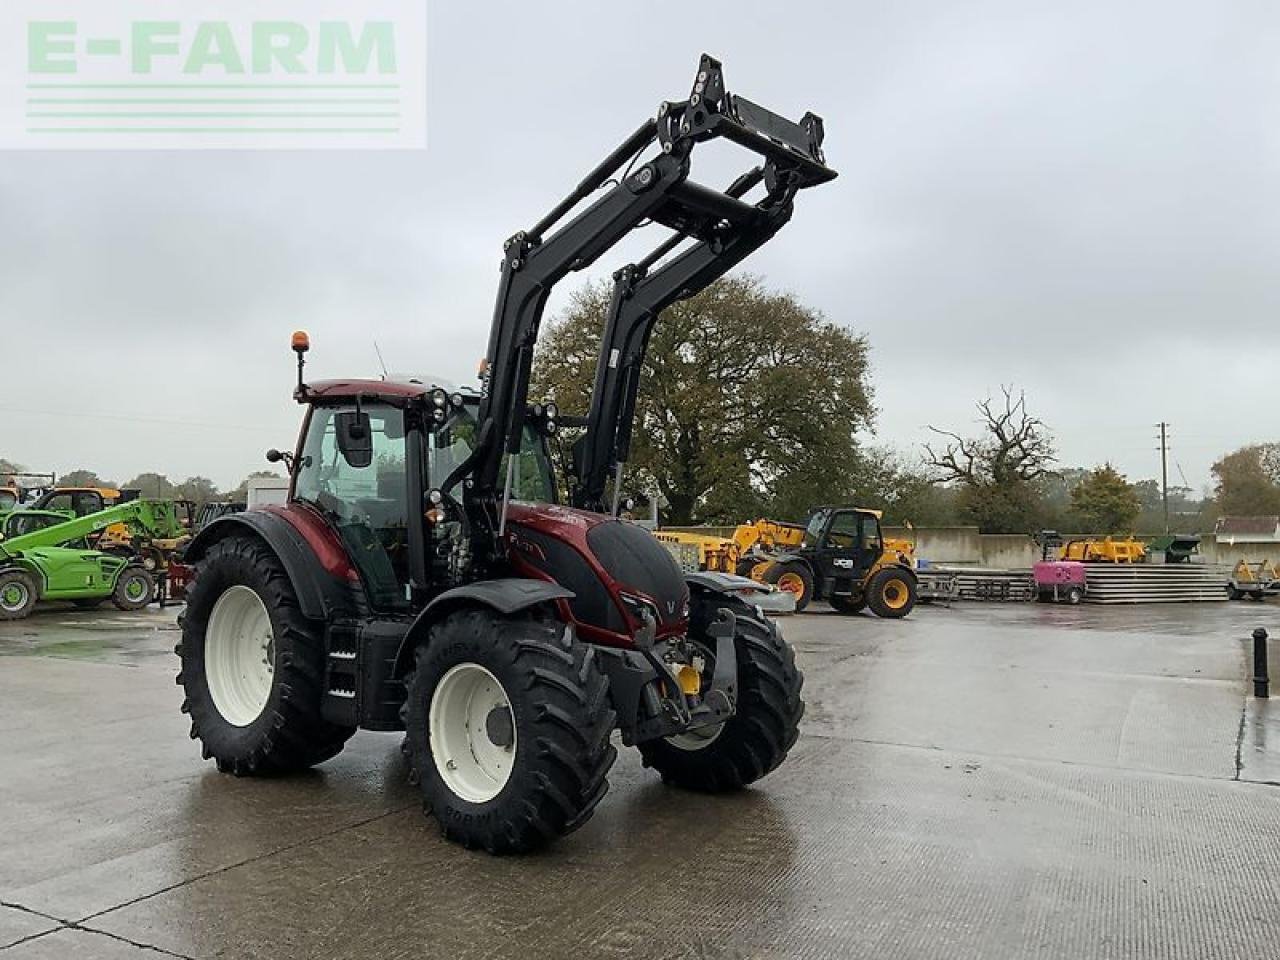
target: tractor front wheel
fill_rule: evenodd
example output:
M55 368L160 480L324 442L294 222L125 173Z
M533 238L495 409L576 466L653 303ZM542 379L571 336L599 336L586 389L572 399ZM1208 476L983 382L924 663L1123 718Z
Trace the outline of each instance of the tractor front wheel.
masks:
M191 738L202 740L204 759L214 759L220 771L241 775L286 773L304 769L336 756L355 729L330 723L321 716L325 659L322 629L300 613L296 593L280 561L264 542L249 536L231 536L214 544L198 564L198 574L190 591L178 653L182 664L177 680L186 693L181 709L191 717Z
M911 612L915 605L917 597L916 577L900 568L888 567L876 572L867 585L866 594L869 607L876 616L884 618L902 618Z
M801 695L803 675L795 663L794 651L782 638L775 623L754 613L744 603L717 598L716 607L728 607L736 616L735 646L738 670L738 697L734 716L721 724L638 744L645 765L658 771L666 783L701 792L724 792L740 789L778 768L797 739L799 724L805 710ZM690 630L691 639L702 633L695 608ZM714 668L711 657L703 676L709 676Z
M112 603L119 609L125 611L132 611L143 609L153 601L155 594L155 583L151 574L141 565L132 565L127 567L119 574L111 596Z
M802 612L813 598L814 582L812 573L806 564L798 559L789 561L772 563L764 572L764 580L793 595L796 601L796 612Z
M570 628L550 617L528 614L507 617L487 609L469 608L449 614L433 626L426 641L416 649L414 669L406 679L407 699L402 711L411 776L420 787L425 811L435 817L445 838L469 848L482 848L493 854L524 853L572 831L588 820L607 790L607 774L617 754L609 739L615 722L607 681L596 663L594 650L576 639Z
M14 620L23 619L30 615L38 599L37 589L33 580L25 571L17 569L0 571L0 620Z

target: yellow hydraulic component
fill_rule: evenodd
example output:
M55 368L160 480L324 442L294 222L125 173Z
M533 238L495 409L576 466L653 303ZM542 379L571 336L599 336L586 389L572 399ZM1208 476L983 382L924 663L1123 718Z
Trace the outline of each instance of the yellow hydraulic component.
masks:
M1106 562L1123 564L1144 562L1147 555L1147 549L1144 543L1132 537L1117 539L1108 536L1100 540L1069 540L1060 550L1059 559L1081 562Z
M682 693L686 695L697 695L701 689L701 676L699 670L688 664L680 666L678 673L678 682Z

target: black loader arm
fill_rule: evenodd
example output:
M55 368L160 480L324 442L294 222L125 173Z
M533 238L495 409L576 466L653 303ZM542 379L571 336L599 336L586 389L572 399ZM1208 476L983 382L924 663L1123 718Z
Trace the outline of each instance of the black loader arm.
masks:
M637 285L650 267L686 238L698 244L653 274L654 284L645 291L654 317L664 306L705 286L777 231L790 213L790 200L799 189L831 180L837 174L824 164L822 119L809 112L796 124L726 90L720 62L704 54L688 98L660 104L656 119L646 121L583 179L575 190L529 230L518 232L505 243L500 282L484 367L476 447L458 474L465 477L464 498L477 557L483 562L499 557L511 480L499 478L504 453L519 451L526 416L530 371L543 311L552 287L570 273L586 268L638 226L651 222L669 227L676 234L635 269ZM749 173L724 192L689 181L690 155L696 143L722 137L763 155L764 169ZM626 392L609 383L603 389L614 393L613 420L627 407ZM761 181L769 193L758 205L744 202L740 196ZM647 336L644 320L622 324L638 328L627 339L638 344L641 355ZM601 195L563 224L572 210L599 190ZM595 433L608 433L613 446L617 431L598 424ZM653 146L659 151L643 163L640 155Z
M751 213L723 220L706 235L660 266L654 267L692 235L678 230L642 260L618 270L602 340L585 432L575 448L572 496L576 507L617 514L622 467L628 459L641 371L651 333L660 313L673 303L696 295L770 240L790 220L798 190L830 180L836 174L823 166L820 171L812 170L811 160L821 163L822 121L808 113L800 125L789 122L738 97L724 96L742 118L749 118L750 125L734 131L730 138L758 148L762 138L778 136L789 148L765 153L766 163L740 176L723 194L734 202L764 182L766 195L749 209ZM612 473L615 480L613 504L605 504L605 486Z

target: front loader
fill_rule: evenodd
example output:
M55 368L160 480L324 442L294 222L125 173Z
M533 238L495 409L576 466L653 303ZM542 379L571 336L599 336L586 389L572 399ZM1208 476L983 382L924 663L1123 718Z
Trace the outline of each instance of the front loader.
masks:
M582 826L603 797L614 756L613 731L667 781L695 791L728 791L757 780L781 764L799 734L802 679L790 647L750 602L751 581L708 574L685 575L647 529L593 508L558 506L546 440L560 429L559 410L528 399L530 369L543 309L556 282L590 265L642 223L659 223L705 250L737 250L739 234L768 235L776 212L741 199L747 188L761 182L776 199L835 177L822 158L822 123L812 113L796 124L727 92L719 62L704 56L688 97L664 104L538 223L508 239L479 393L409 379L304 381L308 337L297 332L297 400L307 412L293 452L270 451L267 459L287 465L292 481L288 503L220 518L199 532L185 553L195 570L178 649L183 706L206 758L237 776L303 769L336 755L356 729L403 730L410 775L447 839L495 853L526 851ZM691 154L698 143L725 139L761 154L766 166L722 193L689 180Z

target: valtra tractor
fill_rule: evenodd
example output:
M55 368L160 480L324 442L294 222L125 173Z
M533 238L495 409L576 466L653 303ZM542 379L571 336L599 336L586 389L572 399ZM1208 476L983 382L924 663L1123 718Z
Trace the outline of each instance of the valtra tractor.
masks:
M750 601L753 581L711 572L686 576L648 531L604 509L604 484L633 410L625 360L605 348L575 474L575 508L559 505L546 441L564 422L554 404L529 403L529 374L543 308L554 284L589 265L641 224L661 224L675 234L649 258L620 272L619 288L644 309L630 329L639 335L664 306L703 288L785 224L798 191L834 178L822 155L823 123L810 113L797 124L726 91L719 62L703 56L689 96L663 105L541 221L506 242L498 296L478 393L409 379L304 381L306 334L294 334L298 376L295 399L307 409L296 450L267 456L289 467L289 503L220 518L201 531L185 552L195 571L178 650L191 735L221 770L239 775L285 773L333 758L357 728L403 732L411 776L447 838L495 853L524 852L584 824L607 789L613 730L668 782L693 790L725 792L755 781L780 765L799 734L802 677L779 630ZM761 154L763 162L722 193L688 179L694 146L716 138ZM759 185L765 195L754 204L742 198ZM657 295L645 299L642 287L647 274ZM658 267L683 239L693 243Z

